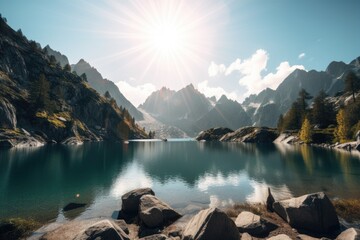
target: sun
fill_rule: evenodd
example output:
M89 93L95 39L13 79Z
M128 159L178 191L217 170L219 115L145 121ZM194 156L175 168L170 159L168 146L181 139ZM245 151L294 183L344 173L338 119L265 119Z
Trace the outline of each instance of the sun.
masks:
M105 34L110 38L115 38L119 44L115 47L112 55L106 57L106 61L117 61L127 59L123 61L129 69L136 69L137 79L145 79L149 78L154 79L162 85L166 85L166 81L173 81L173 84L183 85L193 80L195 81L199 78L196 74L197 70L208 64L210 55L211 55L218 37L217 29L221 29L223 16L223 5L215 1L210 4L208 0L199 0L194 3L186 0L134 0L130 1L126 4L122 1L112 0L108 1L110 11L101 11L101 9L94 9L97 13L101 14L104 18L109 19L108 30L102 30L99 34Z
M148 36L150 45L158 52L164 55L171 55L177 54L184 48L185 44L185 34L181 32L176 24L162 23L155 26L150 26Z

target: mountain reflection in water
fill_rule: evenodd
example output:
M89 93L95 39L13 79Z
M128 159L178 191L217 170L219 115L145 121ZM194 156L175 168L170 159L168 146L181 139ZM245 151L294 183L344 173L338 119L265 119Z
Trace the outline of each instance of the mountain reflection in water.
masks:
M70 218L78 217L82 218L102 216L111 216L112 212L121 208L121 195L130 190L140 187L152 187L158 197L175 208L188 209L192 206L224 206L238 202L263 202L267 196L267 187L271 188L276 200L324 190L330 197L349 198L360 198L360 157L348 153L304 146L276 145L271 144L265 145L230 143L183 141L171 141L167 142L157 141L131 141L127 144L117 143L89 143L79 146L65 146L57 145L28 149L0 149L0 218L15 217L31 217L45 221L53 219L60 221ZM87 203L86 207L64 214L61 209L69 202Z

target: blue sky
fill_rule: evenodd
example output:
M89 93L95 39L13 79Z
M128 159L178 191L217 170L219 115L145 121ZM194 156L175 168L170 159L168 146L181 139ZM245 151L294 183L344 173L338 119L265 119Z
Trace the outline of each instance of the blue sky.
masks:
M297 1L275 0L237 0L230 1L200 0L196 1L174 0L147 0L127 1L105 0L80 0L74 1L54 0L50 1L42 0L0 0L0 13L7 18L9 25L16 30L20 28L28 38L38 41L43 46L48 45L68 56L71 63L75 63L82 58L98 69L105 77L117 83L123 93L136 105L142 102L150 92L165 86L174 89L179 89L190 83L209 96L225 94L229 97L240 101L250 94L259 92L266 87L276 88L283 78L296 68L324 70L332 60L348 62L360 55L360 33L359 29L360 17L360 1L310 0ZM158 26L166 31L163 41L153 34L158 34ZM177 43L167 44L170 40Z

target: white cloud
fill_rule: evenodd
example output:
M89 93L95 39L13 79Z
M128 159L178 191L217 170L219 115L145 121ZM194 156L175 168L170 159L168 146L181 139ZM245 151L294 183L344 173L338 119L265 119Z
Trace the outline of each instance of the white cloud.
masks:
M305 57L306 55L306 53L300 53L298 56L299 59L301 59Z
M123 95L136 107L145 102L146 98L153 92L156 90L156 86L150 83L146 83L142 85L134 86L130 85L128 82L124 81L120 81L116 83L116 84Z
M218 65L214 62L211 62L209 67L208 69L208 73L210 77L215 77L216 75L224 73L226 69L226 66L223 64Z
M217 100L223 95L225 95L230 99L234 100L238 100L238 97L236 93L234 92L228 92L223 89L224 88L218 87L211 87L210 88L209 83L206 79L205 81L201 82L197 85L197 89L207 97L210 97L215 96Z
M263 77L262 73L268 69L266 69L269 58L269 54L263 49L258 49L250 58L242 60L238 58L225 69L224 76L227 76L234 72L240 73L240 77L239 82L240 85L246 87L247 91L242 98L244 98L252 94L256 94L260 92L266 88L276 89L283 80L292 72L296 69L306 69L301 65L296 65L290 66L289 62L285 61L280 63L280 64L276 69L276 73L269 73ZM217 73L218 74L222 73L219 70ZM223 64L219 64L221 65L216 66L223 66Z

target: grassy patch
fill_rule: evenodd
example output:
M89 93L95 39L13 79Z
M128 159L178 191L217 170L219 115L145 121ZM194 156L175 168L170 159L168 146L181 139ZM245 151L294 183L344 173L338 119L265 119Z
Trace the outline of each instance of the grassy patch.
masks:
M333 203L336 210L337 214L348 222L360 221L360 199L343 199L339 200L334 200Z
M266 211L265 206L261 204L257 204L241 203L237 203L230 207L229 207L225 209L225 213L230 217L236 218L242 211L248 211L258 215L262 215L267 212Z
M10 219L0 221L0 239L15 239L24 238L30 235L34 230L38 229L42 225L40 223L32 219L12 218Z
M62 118L66 120L66 121L70 121L71 120L71 116L69 112L62 112L51 114L51 115L49 114L45 111L38 111L40 112L36 112L35 116L39 118L41 118L45 119L50 123L57 128L64 128L66 127L65 122L59 119L60 118Z

